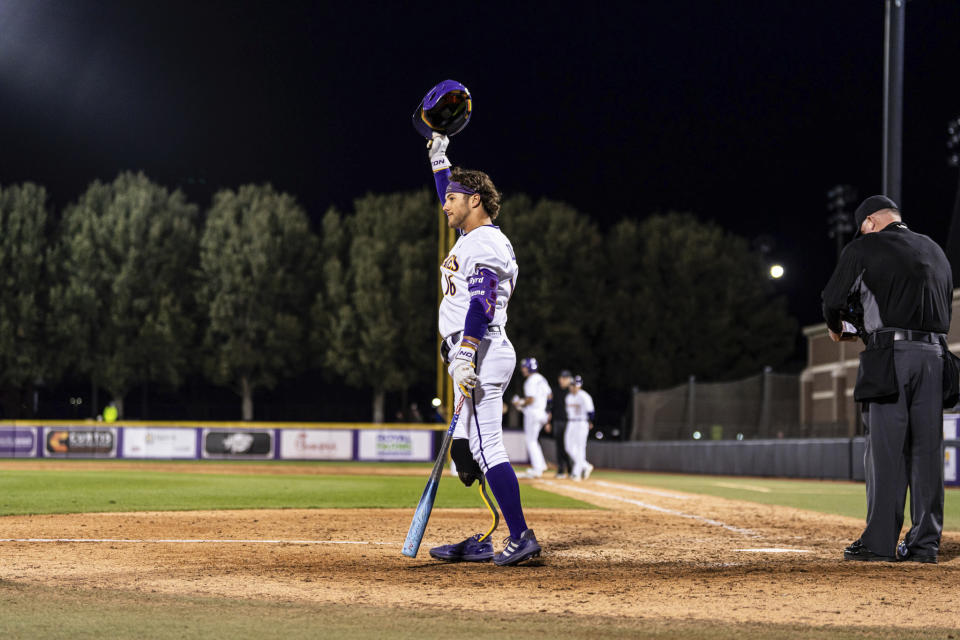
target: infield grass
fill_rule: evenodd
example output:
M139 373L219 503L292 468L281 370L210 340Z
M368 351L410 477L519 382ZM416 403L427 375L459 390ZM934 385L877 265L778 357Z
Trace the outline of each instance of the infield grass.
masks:
M64 513L284 508L415 508L424 487L431 467L423 466L423 475L331 475L190 473L190 465L183 465L183 472L163 472L133 469L90 470L78 465L76 470L0 469L0 516ZM473 490L466 490L456 478L443 477L435 506L439 508L475 508L478 500ZM524 485L520 488L524 505L531 508L598 508L584 502Z
M630 483L648 487L666 489L766 504L791 507L825 513L865 519L866 509L865 485L861 483L830 481L761 478L702 475L681 475L638 472L594 472L593 478ZM945 498L944 529L960 530L960 488L947 488ZM909 493L906 504L905 523L909 523Z
M173 638L251 639L282 638L289 640L324 638L419 640L461 638L523 638L529 640L638 638L700 640L811 640L952 639L956 632L943 629L910 630L890 628L816 627L788 624L730 624L707 621L633 619L617 617L540 614L535 615L479 613L437 606L418 609L380 608L364 605L339 605L205 598L107 590L82 590L31 585L0 581L0 637L12 640L88 640L136 638L146 640Z

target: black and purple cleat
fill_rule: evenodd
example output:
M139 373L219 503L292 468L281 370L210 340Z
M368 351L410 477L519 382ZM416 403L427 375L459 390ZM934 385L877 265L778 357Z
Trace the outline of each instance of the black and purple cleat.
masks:
M541 548L537 541L532 529L526 529L521 535L519 539L514 539L510 536L505 540L506 546L503 552L497 555L494 559L494 563L499 566L510 566L518 564L526 560L539 557L541 553Z
M494 555L493 546L489 539L481 540L482 534L478 533L457 544L444 545L432 548L428 551L433 558L449 562L483 562L491 560Z

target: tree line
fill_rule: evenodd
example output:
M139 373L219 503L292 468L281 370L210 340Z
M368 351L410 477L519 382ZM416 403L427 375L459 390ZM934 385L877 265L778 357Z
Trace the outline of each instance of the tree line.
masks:
M66 375L80 376L110 395L122 415L124 398L132 388L150 383L176 389L192 373L237 392L243 420L254 419L254 394L310 369L319 369L330 379L370 391L373 420L383 421L384 396L433 379L436 364L437 246L438 204L431 191L365 195L355 200L351 211L328 210L316 226L295 198L266 184L219 190L206 211L140 173L125 172L109 183L97 181L61 212L51 212L45 187L29 183L0 186L0 386L16 389L54 383ZM521 357L535 355L548 372L566 368L584 374L591 387L621 390L669 387L692 374L707 380L734 379L783 362L793 351L796 326L747 241L690 214L670 213L627 218L603 233L583 214L561 202L518 195L504 199L498 222L511 240L520 266L518 286L509 307L508 333Z

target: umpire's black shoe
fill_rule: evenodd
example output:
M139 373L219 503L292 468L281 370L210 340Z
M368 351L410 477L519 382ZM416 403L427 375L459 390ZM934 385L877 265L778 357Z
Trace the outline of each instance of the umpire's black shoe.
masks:
M936 554L922 554L914 552L909 548L904 539L898 543L896 551L898 561L905 562L911 562L937 564L938 559Z
M877 554L865 547L860 539L859 539L844 549L844 560L861 561L880 561L895 562L896 558Z

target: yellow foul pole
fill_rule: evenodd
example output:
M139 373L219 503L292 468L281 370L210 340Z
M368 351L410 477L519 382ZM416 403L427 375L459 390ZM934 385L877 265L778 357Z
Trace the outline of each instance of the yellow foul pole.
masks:
M437 362L436 395L441 401L441 412L448 422L452 417L453 403L453 395L452 381L447 372L447 366L440 355L440 342L443 338L438 335ZM455 230L450 228L443 210L439 206L438 249L438 265L442 263L455 243L456 238ZM438 306L442 302L443 294L442 287L438 287Z

